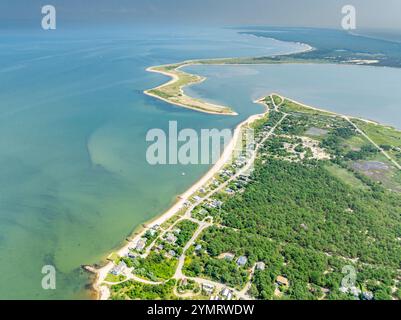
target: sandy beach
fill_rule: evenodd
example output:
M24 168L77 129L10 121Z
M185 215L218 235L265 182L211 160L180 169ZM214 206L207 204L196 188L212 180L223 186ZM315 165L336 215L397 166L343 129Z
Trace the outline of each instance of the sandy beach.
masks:
M264 113L253 115L238 125L234 131L232 139L225 148L219 159L207 173L184 193L178 197L180 200L169 209L158 217L148 222L145 226L150 226L161 225L179 212L183 208L185 203L201 188L209 182L225 165L231 161L233 153L238 142L241 137L241 130L243 126L249 125L255 121L267 115L268 112L267 107ZM107 276L114 266L114 263L110 261L103 267L99 269L96 269L92 267L85 267L86 270L96 274L96 279L93 287L97 293L99 300L108 300L111 295L107 286L101 286ZM139 239L143 237L146 232L149 228L143 227L129 242L116 252L120 256L124 256L128 254L130 250ZM253 102L256 103L261 104L265 107L267 106L262 102L263 98L260 99Z
M266 108L264 112L260 114L253 115L238 125L235 129L231 140L224 150L219 159L207 173L193 185L183 194L177 197L179 200L169 209L154 219L148 222L146 226L162 225L180 211L184 205L190 198L195 193L212 179L230 160L241 135L241 127L248 125L265 116L269 111L266 105L262 100L270 94L267 94L259 99L254 101L254 103L261 104ZM114 266L113 262L109 261L105 266L97 269L91 266L84 267L87 271L95 274L96 278L93 284L93 289L96 291L98 300L108 300L110 297L110 289L102 284L107 276ZM180 104L153 94L149 91L175 83L179 80L178 75L160 70L155 70L156 66L145 69L149 72L153 72L162 74L171 77L170 81L155 88L144 91L144 93L155 98L160 99L168 103L192 109L186 105ZM130 248L145 234L148 229L147 227L143 227L136 232L132 239L116 252L120 256L125 256L130 252ZM194 60L182 62L176 69L180 69L182 67L199 64ZM184 85L179 88L180 92L184 95L183 88L184 86L202 82L207 79L199 76L197 82ZM314 50L314 48L305 44L306 47L305 52ZM216 113L212 111L201 111L203 112L222 115L222 113ZM223 115L238 115L234 111ZM217 106L219 107L228 108L224 106ZM192 108L198 111L200 109ZM201 103L209 104L202 101Z
M174 72L169 72L165 70L161 70L159 69L168 66L156 66L147 68L146 71L161 74L172 78L171 80L157 87L144 91L144 94L174 105L204 113L219 115L225 115L234 116L238 115L236 112L232 111L230 107L211 103L193 98L186 95L183 89L185 87L201 83L207 79L199 76L190 75L195 77L196 79L180 86L176 95L168 98L163 97L152 92L158 90L162 90L181 80L177 73L181 68L197 64L196 62L188 61L189 62L184 62L174 69ZM216 110L222 110L220 111L214 111Z
M180 200L169 209L158 217L149 222L124 246L116 252L120 256L124 256L128 254L131 247L133 247L138 240L143 237L147 230L153 226L162 224L167 221L179 212L183 208L185 203L200 189L211 181L216 174L227 164L231 161L233 153L238 142L241 137L241 130L243 126L249 125L255 121L267 115L269 111L266 105L263 101L266 96L271 96L276 95L284 99L298 104L306 108L329 114L327 115L343 117L348 119L349 117L336 113L321 109L292 100L275 93L271 93L253 102L261 104L267 109L263 113L250 116L250 117L238 125L234 131L233 137L224 150L220 158L207 173L184 193L178 197ZM98 299L103 300L108 300L110 296L110 292L108 286L101 286L110 271L114 266L114 262L108 262L105 266L99 269L96 269L92 267L86 267L87 270L96 274L96 280L94 284L94 288L98 295ZM371 122L369 120L363 119L359 119L367 122Z

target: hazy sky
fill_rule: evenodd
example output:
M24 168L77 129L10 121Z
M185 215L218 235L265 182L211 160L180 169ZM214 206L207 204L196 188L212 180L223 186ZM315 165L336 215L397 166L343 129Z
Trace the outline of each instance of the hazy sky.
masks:
M341 8L347 4L355 5L357 12L357 27L362 28L385 28L401 30L401 0L0 0L0 17L1 25L35 23L41 19L40 9L42 5L51 4L56 7L58 16L58 24L69 23L97 25L98 24L104 25L120 23L141 24L170 24L173 20L175 25L211 25L215 26L238 25L320 26L339 28L342 19Z

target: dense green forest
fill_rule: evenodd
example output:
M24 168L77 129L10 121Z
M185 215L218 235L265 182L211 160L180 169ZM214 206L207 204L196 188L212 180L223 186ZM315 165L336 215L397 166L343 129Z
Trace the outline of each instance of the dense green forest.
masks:
M135 300L172 300L176 299L173 293L173 290L176 284L174 280L171 280L162 285L149 285L137 282L131 281L116 285L112 287L111 295L113 300L124 300L128 299Z
M222 206L217 208L201 202L193 211L193 218L204 219L213 218L213 225L205 230L185 254L184 276L210 279L241 291L250 282L249 296L259 299L295 299L302 300L325 299L363 299L388 300L401 298L401 191L400 171L384 156L383 151L369 141L354 124L375 133L374 137L393 157L399 153L401 133L392 129L369 125L360 120L347 118L327 112L307 108L292 101L273 96L264 100L271 110L268 117L258 120L254 125L256 139L260 144L253 171L250 176L237 178L228 185L235 193L220 191L209 200L221 200ZM169 281L176 270L179 256L199 225L189 220L181 220L167 232L174 235L174 243L163 237L157 240L155 249L145 258L139 257L128 262L138 276L154 281L168 281L164 284L151 286L130 281L112 287L112 299L174 299L175 281ZM240 257L246 257L246 264L238 263ZM265 134L275 127L274 135L269 136ZM280 110L273 110L274 104L280 104ZM220 176L215 180L223 183L224 179Z
M318 112L302 112L302 107L292 108L295 104L287 101L283 108L289 115L277 130L277 135L266 142L256 163L251 183L244 192L231 197L221 196L225 200L221 211L208 210L224 228L214 227L204 232L202 239L206 251L187 257L185 272L189 275L207 277L241 289L247 280L248 271L257 261L263 261L267 266L265 270L255 272L251 292L256 298L271 299L275 297L275 279L280 275L289 279L291 285L285 291L283 297L293 299L346 299L354 297L339 291L344 275L342 271L345 266L351 266L356 269L357 279L356 286L362 290L372 292L376 299L390 299L400 294L397 281L400 277L401 251L400 243L401 227L401 195L384 188L381 183L352 170L351 165L354 161L375 159L380 151L367 141L363 141L353 127L344 119ZM325 134L316 138L324 149L332 155L332 159L323 161L307 157L298 161L288 161L288 152L283 146L292 139L296 142L296 136L306 135L309 128L318 128L326 130ZM367 188L356 188L326 170L331 162ZM226 252L234 253L236 257L244 255L249 258L246 268L239 268L234 261L221 260L220 255ZM264 127L274 125L282 116L282 112L272 112L267 122L259 123L258 132ZM361 146L357 148L350 142L362 140Z

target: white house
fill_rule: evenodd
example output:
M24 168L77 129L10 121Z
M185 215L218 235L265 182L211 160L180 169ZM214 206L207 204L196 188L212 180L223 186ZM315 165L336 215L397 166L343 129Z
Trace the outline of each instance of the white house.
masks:
M215 288L215 286L211 284L206 283L205 282L202 286L203 291L208 294L214 293L213 292Z
M122 261L110 271L110 273L116 276L118 276L122 274L123 274L127 267L127 264L126 266L125 262Z

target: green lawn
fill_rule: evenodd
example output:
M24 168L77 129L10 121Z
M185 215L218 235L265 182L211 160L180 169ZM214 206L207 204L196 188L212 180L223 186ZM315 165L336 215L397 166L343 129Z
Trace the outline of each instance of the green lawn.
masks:
M114 275L112 274L108 274L106 278L105 279L106 282L116 283L124 281L126 278L126 277L121 275L119 276Z
M139 276L148 279L152 281L163 281L172 278L175 272L178 263L178 259L169 259L160 254L155 253L151 253L146 259L142 259L138 260L138 264L135 268L134 273Z
M129 281L122 284L116 285L111 287L111 299L114 300L127 300L125 299L134 300L171 300L176 299L173 293L173 290L176 284L174 280L172 280L162 285L150 285L144 284L137 282Z
M376 143L380 145L390 145L396 147L401 147L401 131L397 130L394 128L381 125L378 125L355 119L351 120L361 129Z
M348 147L352 150L358 150L363 146L370 143L368 140L361 135L355 135L350 138L345 140L344 145Z
M283 105L282 106L282 111L285 112L299 112L314 115L318 115L333 116L334 114L330 112L323 111L305 107L287 99L285 99L285 101Z
M274 95L273 94L273 99L274 103L278 106L279 105L283 102L283 100L280 96Z
M326 165L325 168L331 175L337 178L341 181L352 187L357 188L364 189L368 189L368 185L367 187L362 181L355 177L355 175L351 172L339 166L334 164L329 164L331 165Z

